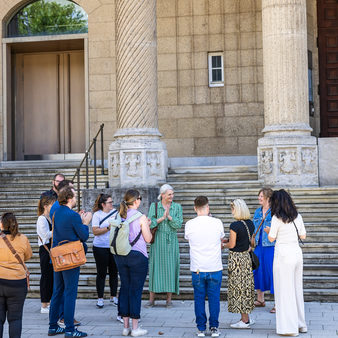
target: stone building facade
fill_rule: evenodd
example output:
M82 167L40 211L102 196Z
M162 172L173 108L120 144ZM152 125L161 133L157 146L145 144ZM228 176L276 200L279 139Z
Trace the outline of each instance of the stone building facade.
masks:
M78 82L83 82L83 116L78 118L84 126L75 132L83 138L82 149L90 141L101 123L105 123L105 150L109 153L111 181L120 184L122 172L129 171L131 180L136 177L148 178L151 171L162 178L165 173L167 155L173 157L242 155L258 155L260 176L269 184L318 184L318 161L317 136L338 136L335 130L338 119L334 115L338 108L333 94L338 87L332 86L332 95L320 96L318 88L331 79L338 78L337 60L328 48L319 48L322 25L330 28L331 42L338 41L338 10L335 1L322 0L144 0L139 7L130 0L79 0L75 2L88 14L88 34L79 34L16 38L7 36L7 24L17 11L31 2L26 0L5 0L0 3L2 53L0 57L1 71L0 157L3 161L25 159L25 150L17 151L18 145L25 146L25 137L16 142L22 129L28 133L34 126L25 126L26 118L17 128L17 122L25 113L17 114L19 100L25 97L25 83L19 88L14 86L20 63L31 53L63 53L72 61L72 51L83 52L83 63L76 64L75 69L83 68ZM56 152L68 158L80 152L67 133L72 128L61 117L58 137L63 138L59 143L67 145L57 149L42 149L40 153L52 154ZM209 72L212 67L208 61L213 52L222 56L223 81L217 86L210 85ZM325 77L326 67L320 65L331 55L331 73ZM140 162L147 163L140 174L133 171L133 166ZM73 74L71 61L63 72ZM327 113L322 108L332 103ZM137 145L129 143L136 137ZM328 112L334 114L330 121ZM72 88L71 82L64 85ZM33 132L30 137L39 137ZM39 138L31 147L39 143Z

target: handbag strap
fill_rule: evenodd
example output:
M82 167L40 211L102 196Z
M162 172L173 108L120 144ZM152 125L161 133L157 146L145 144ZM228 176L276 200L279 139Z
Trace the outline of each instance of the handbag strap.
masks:
M112 216L116 213L117 213L117 210L114 210L114 211L110 213L99 222L99 225L101 225L104 221Z
M155 205L155 216L157 220L158 208L158 202L156 202Z
M251 238L249 230L247 225L245 221L243 220L240 221L245 225L247 231L249 243L248 253L249 252L251 248L250 245Z
M1 231L0 236L4 241L10 250L17 260L23 267L25 271L26 275L26 277L28 285L27 285L29 289L29 273L28 269L26 265L23 261L22 259L16 251L8 239L6 235L2 232Z
M293 223L295 227L297 233L298 239L301 243L303 246L304 244L304 243L301 239L299 235L298 229L294 221L293 222Z
M45 249L49 254L50 252L50 251L46 244L43 244L43 242L42 238L38 235L38 237ZM44 216L48 223L50 229L50 226L51 228L51 224L50 222L46 216ZM54 216L53 214L53 218L54 220ZM53 228L51 229L50 230L54 229Z

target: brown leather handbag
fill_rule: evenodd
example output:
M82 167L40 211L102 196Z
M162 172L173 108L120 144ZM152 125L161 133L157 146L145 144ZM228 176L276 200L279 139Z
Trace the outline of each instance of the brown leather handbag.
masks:
M80 266L86 263L86 258L84 248L82 243L80 240L76 241L69 241L66 240L59 242L58 246L52 247L50 250L50 255L54 271L56 272L63 271L75 268ZM53 226L51 243L53 243L54 218L54 217L53 215Z
M155 227L150 229L151 235L152 233L152 238L150 242L150 244L153 244L155 240L155 235L158 229L158 225ZM155 217L157 220L157 214L158 204L156 201L155 206Z

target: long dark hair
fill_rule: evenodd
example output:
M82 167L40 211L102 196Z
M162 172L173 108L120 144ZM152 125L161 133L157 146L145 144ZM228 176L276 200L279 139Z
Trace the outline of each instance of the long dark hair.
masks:
M270 200L271 208L271 215L274 216L274 215L285 223L289 223L295 220L298 215L297 209L292 199L288 193L283 189L276 191L274 191Z
M37 212L38 216L42 215L44 212L44 207L54 203L56 201L56 197L54 195L47 193L49 194L43 194L38 203L38 208Z
M14 214L10 212L6 212L8 213L4 213L1 217L1 221L3 228L4 231L9 231L11 236L13 238L18 235L20 235L18 228L18 224L16 218Z
M95 212L99 210L103 210L102 204L105 203L106 203L107 200L112 197L111 195L107 194L105 194L101 193L97 198L93 207L93 212Z
M131 206L140 196L140 194L138 190L130 189L132 190L129 190L125 193L123 201L121 202L119 211L120 215L122 218L126 218L127 216L128 206Z

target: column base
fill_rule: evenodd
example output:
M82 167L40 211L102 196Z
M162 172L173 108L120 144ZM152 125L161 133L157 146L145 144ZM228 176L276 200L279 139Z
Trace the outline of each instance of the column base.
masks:
M318 154L317 139L312 136L296 136L270 137L259 138L258 145L258 172L259 178L263 181L265 185L274 186L318 186L319 182L318 177Z
M143 134L141 133L131 136L128 132L124 137L119 130L115 137L115 141L110 145L108 153L109 186L118 188L149 187L155 187L165 182L168 169L167 160L167 152L165 143L158 138L160 134L152 133Z

